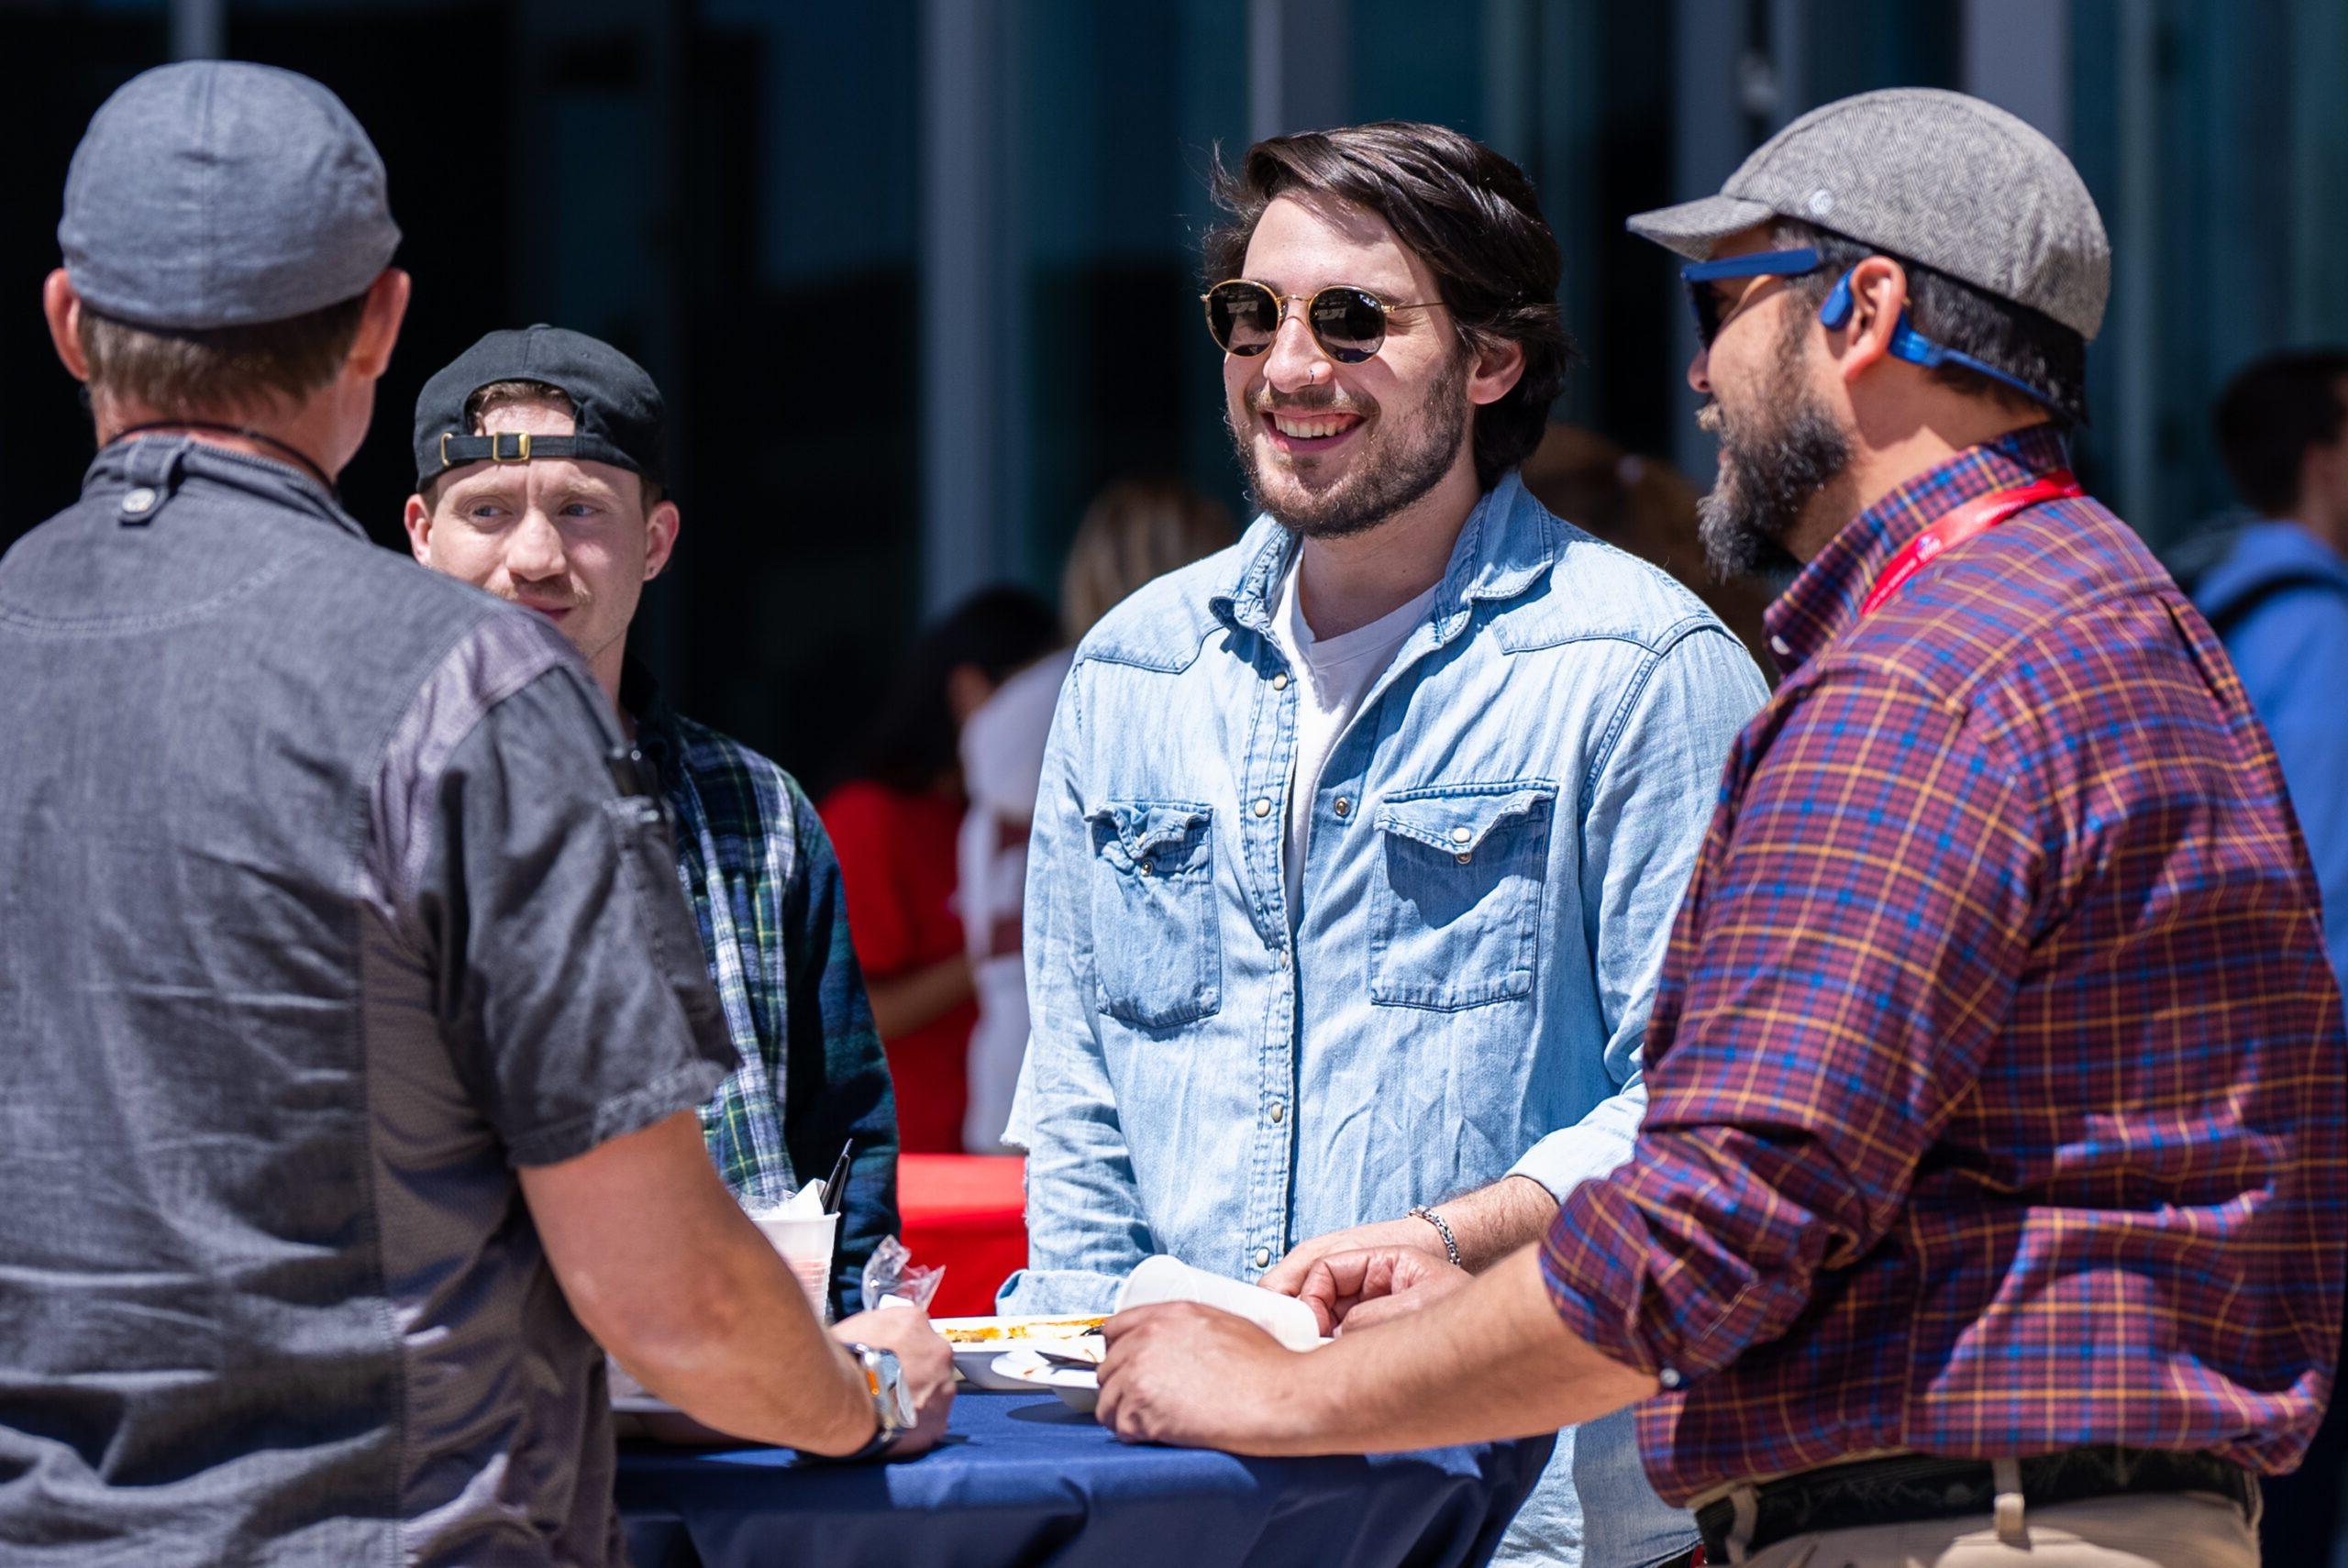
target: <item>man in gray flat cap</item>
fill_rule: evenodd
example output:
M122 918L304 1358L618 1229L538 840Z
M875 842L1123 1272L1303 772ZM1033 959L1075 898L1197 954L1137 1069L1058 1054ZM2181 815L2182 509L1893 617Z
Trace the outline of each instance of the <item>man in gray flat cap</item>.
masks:
M2101 319L2110 260L2094 204L2060 152L2012 116L1956 94L1901 89L1826 105L1758 149L1719 195L1632 220L1683 257L1703 348L1689 370L1722 450L1703 529L1722 565L1796 572L1767 619L1785 681L1738 741L1678 920L1646 1037L1647 1112L1630 1162L1570 1191L1546 1237L1473 1279L1393 1247L1324 1257L1301 1289L1340 1337L1302 1357L1203 1308L1147 1308L1111 1320L1100 1410L1122 1436L1281 1454L1386 1449L1548 1430L1636 1402L1646 1470L1664 1498L1694 1506L1713 1562L1988 1568L2255 1563L2258 1477L2297 1463L2329 1392L2348 1238L2348 1063L2309 867L2272 752L2214 636L2133 535L2070 476L2064 437L2084 413L2085 344Z
M73 159L45 306L59 358L88 388L99 447L80 499L0 558L0 1557L54 1562L618 1562L602 1342L650 1387L716 1427L842 1456L933 1442L950 1396L950 1356L916 1312L863 1314L827 1340L792 1276L716 1178L692 1110L735 1061L681 896L663 815L577 654L544 621L374 548L336 502L332 480L360 444L408 296L377 153L342 104L316 82L249 64L198 62L142 74L101 107Z

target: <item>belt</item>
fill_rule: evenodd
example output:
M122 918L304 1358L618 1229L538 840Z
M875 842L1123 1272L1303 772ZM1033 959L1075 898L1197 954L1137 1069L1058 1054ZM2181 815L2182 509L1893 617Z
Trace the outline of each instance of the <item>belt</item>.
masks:
M1823 1467L1755 1485L1755 1520L1745 1551L1756 1551L1796 1535L1901 1522L1992 1514L1997 1492L1989 1462L1899 1455ZM2258 1483L2244 1467L2208 1453L2096 1446L2020 1459L2021 1489L2025 1502L2047 1506L2121 1494L2199 1492L2221 1495L2253 1515ZM1711 1562L1727 1563L1735 1512L1733 1492L1698 1507L1695 1515Z

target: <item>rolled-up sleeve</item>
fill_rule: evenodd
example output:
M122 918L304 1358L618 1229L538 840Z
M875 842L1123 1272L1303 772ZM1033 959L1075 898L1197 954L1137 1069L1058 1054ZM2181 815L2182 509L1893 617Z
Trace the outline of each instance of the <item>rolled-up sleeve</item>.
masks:
M1650 1041L1647 1117L1628 1164L1568 1193L1541 1251L1550 1300L1572 1331L1612 1358L1676 1384L1722 1368L1792 1325L1830 1275L1882 1241L1902 1211L1920 1161L1968 1092L2027 960L2042 845L2014 787L1954 705L1895 676L1855 671L1822 680L1741 741L1676 929Z

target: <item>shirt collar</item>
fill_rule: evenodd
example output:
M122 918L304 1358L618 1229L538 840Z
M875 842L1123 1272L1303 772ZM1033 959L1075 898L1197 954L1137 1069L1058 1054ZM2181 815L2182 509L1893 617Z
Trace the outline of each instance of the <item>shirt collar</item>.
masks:
M676 712L668 701L664 688L648 667L630 655L624 657L620 687L620 705L635 721L637 747L664 780L677 778L682 763L683 746Z
M343 509L337 495L320 484L315 476L282 460L210 443L188 435L156 432L114 441L99 448L83 474L83 492L85 497L143 485L163 491L165 500L189 474L294 504L362 540L368 536L364 528Z
M1864 598L1892 557L1930 525L1975 496L2013 488L2067 465L2067 448L2055 425L2042 422L1961 451L1940 465L1901 484L1847 523L1764 613L1770 648L1783 674L1789 675L1856 623Z
M1563 542L1554 520L1512 469L1479 501L1464 524L1429 612L1442 642L1456 633L1456 616L1474 601L1513 599L1529 590L1554 564ZM1277 525L1262 530L1268 516L1257 519L1264 543L1250 556L1245 556L1239 579L1212 597L1210 602L1216 615L1268 635L1279 589L1297 548L1295 538Z

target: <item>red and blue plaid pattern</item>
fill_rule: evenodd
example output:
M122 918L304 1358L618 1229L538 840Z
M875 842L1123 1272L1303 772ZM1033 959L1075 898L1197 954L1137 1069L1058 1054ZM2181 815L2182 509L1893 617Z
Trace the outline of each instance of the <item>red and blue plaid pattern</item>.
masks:
M1639 1417L1648 1471L1667 1499L1889 1449L1985 1459L2099 1442L2211 1452L2268 1473L2295 1463L2330 1391L2348 1253L2342 1010L2319 929L2315 885L2273 754L2216 639L2132 533L2091 499L2043 504L1947 553L1872 617L1857 612L1875 574L1902 544L1953 504L2063 465L2060 443L2043 426L1966 452L1868 508L1811 563L1767 617L1789 676L1735 745L1662 977L1647 1043L1648 1114L1632 1163L1571 1193L1543 1248L1552 1302L1577 1334L1667 1385Z

